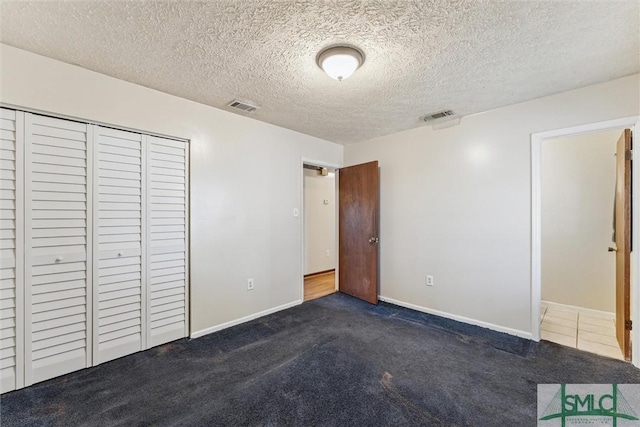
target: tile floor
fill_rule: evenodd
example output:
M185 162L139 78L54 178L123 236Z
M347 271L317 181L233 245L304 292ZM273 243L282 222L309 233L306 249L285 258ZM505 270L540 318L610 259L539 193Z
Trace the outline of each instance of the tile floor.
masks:
M561 307L542 301L541 306L541 338L552 342L609 357L624 360L623 356L616 339L615 332L615 321L613 317L608 315L590 312L581 312L579 308Z

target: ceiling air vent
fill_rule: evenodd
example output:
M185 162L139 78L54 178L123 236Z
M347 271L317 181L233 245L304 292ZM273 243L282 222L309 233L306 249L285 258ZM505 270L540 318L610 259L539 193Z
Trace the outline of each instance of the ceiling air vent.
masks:
M438 112L427 115L422 117L421 120L431 125L434 130L442 129L454 126L460 123L460 116L451 110L444 110Z
M246 102L237 100L238 99L233 100L226 105L232 108L241 110L245 112L253 112L255 111L259 108Z
M423 117L422 116L422 120L426 122L430 122L435 120L439 120L451 116L455 116L455 113L451 110L444 110L439 112L427 115Z

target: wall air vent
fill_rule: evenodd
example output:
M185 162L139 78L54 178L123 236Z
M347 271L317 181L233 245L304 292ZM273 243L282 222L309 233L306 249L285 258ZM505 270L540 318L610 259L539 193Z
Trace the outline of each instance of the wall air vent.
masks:
M236 109L246 112L253 112L257 110L258 108L257 106L249 104L249 103L235 99L234 100L228 103L227 106Z

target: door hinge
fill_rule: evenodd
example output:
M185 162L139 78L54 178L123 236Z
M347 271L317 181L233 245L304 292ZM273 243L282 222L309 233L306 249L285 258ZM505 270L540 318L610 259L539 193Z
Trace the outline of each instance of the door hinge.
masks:
M625 153L625 160L632 160L633 158L633 151L631 150L627 150Z
M625 323L625 329L631 331L632 329L632 320L626 320Z

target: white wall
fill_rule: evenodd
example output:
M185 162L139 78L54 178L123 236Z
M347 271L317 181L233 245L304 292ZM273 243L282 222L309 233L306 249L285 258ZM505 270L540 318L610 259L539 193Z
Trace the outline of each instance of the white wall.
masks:
M543 141L541 161L542 267L542 300L615 313L615 252L607 252L607 247L612 246L612 224L616 165L615 161L616 143L622 130L614 130Z
M335 215L336 210L335 183L335 173L331 172L326 176L319 175L317 171L304 169L304 210L305 254L304 275L335 269L336 228ZM324 200L328 200L328 204L324 204Z
M530 101L463 118L461 125L436 131L427 126L374 139L345 147L345 165L351 165L373 160L380 160L381 206L380 222L381 279L381 296L418 308L434 311L526 336L531 333L531 133L546 131L640 114L640 75L634 75L605 83ZM424 274L434 274L435 286L425 287Z
M301 157L310 158L333 164L342 164L343 147L333 143L176 97L0 44L0 101L7 104L184 138L191 140L191 332L214 328L224 323L301 300L301 219L292 217L292 209L302 207ZM255 291L246 291L246 278L255 278Z

